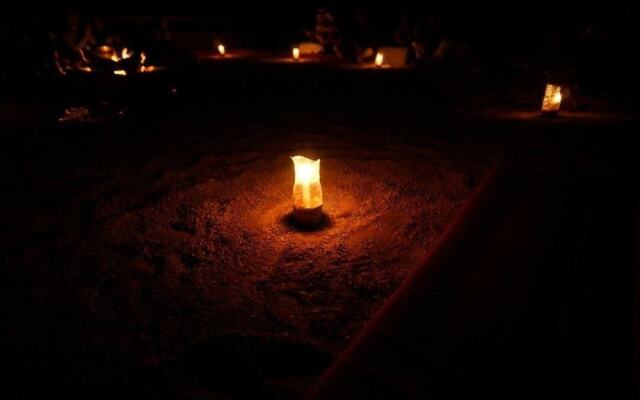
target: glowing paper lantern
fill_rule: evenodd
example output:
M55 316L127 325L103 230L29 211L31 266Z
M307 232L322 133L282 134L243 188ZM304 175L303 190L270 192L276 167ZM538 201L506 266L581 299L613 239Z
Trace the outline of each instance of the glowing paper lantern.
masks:
M130 58L133 54L133 52L130 52L126 47L122 49L121 55L121 59L126 59Z
M546 87L544 98L543 97L542 110L543 114L550 115L556 115L559 111L562 99L561 86L551 84L547 84Z
M384 60L384 56L382 53L378 52L376 55L375 60L375 66L378 67L382 67Z
M217 47L219 55L221 56L225 56L226 50L224 45L220 44Z
M300 58L300 49L298 47L294 47L292 50L292 56L294 60L298 61Z
M320 180L320 160L312 160L302 156L295 156L291 158L294 164L295 174L295 179L293 189L293 199L294 217L296 221L304 225L314 225L320 222L322 215L323 195Z

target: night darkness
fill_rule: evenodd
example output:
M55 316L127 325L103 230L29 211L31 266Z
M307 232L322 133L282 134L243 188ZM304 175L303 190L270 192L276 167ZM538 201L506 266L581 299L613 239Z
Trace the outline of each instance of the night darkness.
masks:
M635 399L640 396L639 338L640 183L638 7L612 4L555 5L544 3L483 4L331 1L322 2L182 1L178 3L117 1L20 4L0 14L0 114L1 128L0 261L0 397L4 399L473 399Z

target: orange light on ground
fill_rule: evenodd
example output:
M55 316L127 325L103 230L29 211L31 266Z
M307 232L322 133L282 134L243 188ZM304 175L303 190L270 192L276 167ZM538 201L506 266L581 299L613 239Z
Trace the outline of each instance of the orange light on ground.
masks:
M302 156L295 156L291 158L294 164L295 177L293 189L293 199L294 217L296 221L304 225L314 225L320 222L322 215L323 195L320 180L320 160L312 160Z
M547 84L542 104L542 110L543 114L554 115L558 113L559 111L562 99L561 88L559 85Z
M375 66L378 67L382 67L384 60L384 56L382 53L378 52L376 55L375 60Z
M220 56L225 56L226 52L225 46L221 44L220 43L217 47L218 52Z
M294 47L292 50L292 55L293 59L297 61L298 60L300 59L300 49L298 47Z
M115 52L113 48L112 47L107 45L102 45L104 46L99 46L97 49L97 55L102 58L105 59L111 59Z

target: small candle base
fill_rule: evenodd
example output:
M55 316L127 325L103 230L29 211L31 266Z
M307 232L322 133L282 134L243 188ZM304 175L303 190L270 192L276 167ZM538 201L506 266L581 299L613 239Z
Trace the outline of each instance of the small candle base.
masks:
M321 222L322 218L322 206L311 209L298 209L294 208L293 215L295 222L303 226L313 226L317 225Z

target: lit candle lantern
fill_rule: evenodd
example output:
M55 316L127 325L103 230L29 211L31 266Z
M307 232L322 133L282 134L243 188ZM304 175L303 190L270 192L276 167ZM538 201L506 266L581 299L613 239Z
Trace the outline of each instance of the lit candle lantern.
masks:
M292 50L292 56L294 60L298 61L300 58L300 51L298 47L294 47Z
M550 115L556 115L559 111L562 99L561 86L551 84L547 84L546 87L544 98L543 97L542 110L543 114Z
M121 53L121 59L127 59L131 57L133 53L128 50L128 48L124 47Z
M378 67L382 67L384 60L384 56L382 53L378 52L376 55L375 60L375 66Z
M226 50L224 45L220 44L217 47L219 55L221 56L225 56L225 54Z
M295 179L293 189L293 196L294 218L300 223L304 225L314 225L320 222L322 215L322 207L323 201L322 190L320 182L320 160L312 160L302 156L295 156L291 158L294 164L295 174Z

